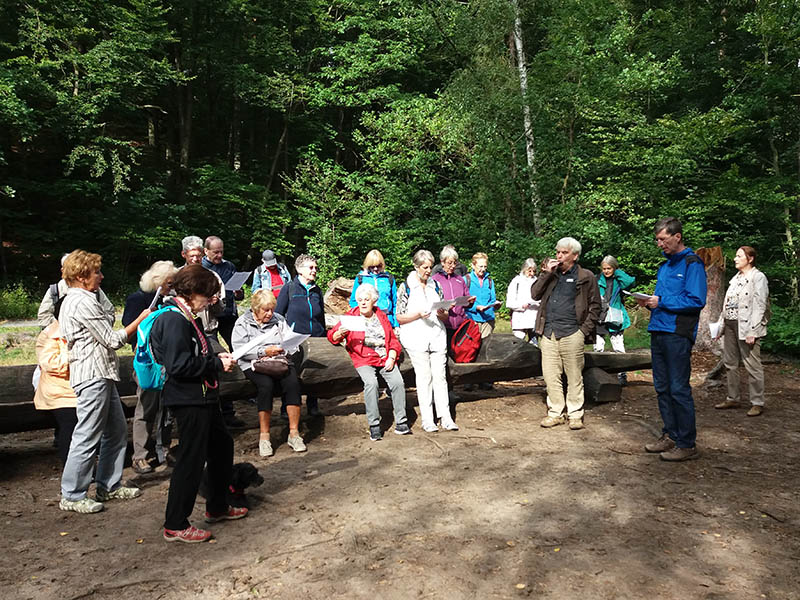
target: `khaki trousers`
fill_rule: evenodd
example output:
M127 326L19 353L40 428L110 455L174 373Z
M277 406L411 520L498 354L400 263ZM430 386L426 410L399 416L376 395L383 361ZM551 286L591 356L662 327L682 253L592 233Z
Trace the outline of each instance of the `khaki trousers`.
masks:
M749 376L748 386L749 390L749 399L752 405L764 406L764 377L760 354L760 341L758 337L752 347L738 337L738 321L725 319L724 324L723 349L723 363L727 372L727 393L728 399L736 402L740 401L741 391L739 369L739 360L743 363Z
M584 364L584 335L579 329L575 333L557 340L553 334L550 339L542 335L540 343L543 377L546 384L548 397L548 415L554 417L561 417L566 410L568 419L583 419L584 389L582 372ZM567 381L567 395L565 399L562 381L562 373L566 375Z

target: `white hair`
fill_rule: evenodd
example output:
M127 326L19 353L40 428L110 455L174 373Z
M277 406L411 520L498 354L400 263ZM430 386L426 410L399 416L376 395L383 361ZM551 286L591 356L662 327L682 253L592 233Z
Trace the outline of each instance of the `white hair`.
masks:
M145 292L153 292L165 282L168 278L173 277L177 274L178 270L174 265L172 261L156 261L141 277L140 282L140 289Z
M368 283L361 283L356 290L355 295L355 299L358 301L364 299L368 299L372 300L377 301L379 296L377 289L372 285Z
M444 262L448 258L458 261L459 256L453 245L447 245L442 248L440 255L440 262Z
M182 239L182 252L186 252L192 249L199 248L203 248L203 241L200 237L191 235Z
M433 265L434 261L434 257L430 251L424 249L420 249L414 254L412 262L415 267L421 266L425 261L429 261Z
M581 253L582 247L580 243L575 239L571 237L564 237L559 240L556 245L556 250L567 250L578 255L582 254Z
M536 263L535 259L531 258L527 258L524 262L519 273L524 275L525 271L529 268L533 268L535 271L536 267Z

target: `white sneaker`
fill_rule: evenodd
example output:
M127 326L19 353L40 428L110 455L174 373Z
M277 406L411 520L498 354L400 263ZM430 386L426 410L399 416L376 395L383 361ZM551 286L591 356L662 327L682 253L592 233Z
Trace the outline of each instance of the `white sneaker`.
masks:
M270 440L264 439L259 439L259 455L262 457L268 457L273 456L274 452Z
M459 428L455 422L451 420L451 421L445 423L444 421L442 424L442 428L449 431L457 431L460 429Z
M430 433L434 433L439 431L439 430L438 426L434 423L430 424L423 424L422 429L423 427L423 431Z
M103 504L92 499L88 497L88 496L76 501L72 501L62 498L59 503L60 510L67 511L72 511L85 514L101 512L104 508Z
M307 448L302 437L298 435L299 436L289 436L287 442L288 445L296 452L306 452Z

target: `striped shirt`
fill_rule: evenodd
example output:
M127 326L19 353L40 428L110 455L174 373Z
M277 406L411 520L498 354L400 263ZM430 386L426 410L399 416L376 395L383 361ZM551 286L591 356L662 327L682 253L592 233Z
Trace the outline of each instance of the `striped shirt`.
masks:
M124 329L114 331L112 327L114 320L103 308L94 293L81 288L71 287L68 291L62 305L59 320L63 337L67 340L70 360L70 385L74 387L79 384L97 378L102 378L119 381L119 362L115 351L128 343L128 337Z

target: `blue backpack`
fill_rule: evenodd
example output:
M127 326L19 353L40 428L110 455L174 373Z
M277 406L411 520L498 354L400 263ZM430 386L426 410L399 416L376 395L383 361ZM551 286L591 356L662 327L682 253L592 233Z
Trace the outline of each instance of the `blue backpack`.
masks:
M179 308L172 306L167 306L154 311L144 319L137 329L137 345L133 361L133 365L140 387L144 390L162 390L166 380L166 374L163 366L156 362L150 347L150 335L153 324L158 316L168 311L181 312Z

